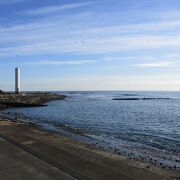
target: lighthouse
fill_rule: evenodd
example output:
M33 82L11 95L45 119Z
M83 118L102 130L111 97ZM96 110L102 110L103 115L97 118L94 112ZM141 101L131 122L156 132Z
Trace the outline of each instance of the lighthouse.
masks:
M19 94L20 92L20 68L15 68L15 93Z

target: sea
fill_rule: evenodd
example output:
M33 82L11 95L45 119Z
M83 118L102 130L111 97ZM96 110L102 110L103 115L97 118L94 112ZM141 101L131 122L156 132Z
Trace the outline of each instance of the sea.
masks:
M66 100L61 100L49 102L47 107L25 108L14 108L5 110L3 113L14 115L20 118L34 123L46 129L64 134L80 141L85 142L102 149L140 161L146 162L169 169L180 170L180 92L165 92L121 91L66 91L64 92L54 92L57 93L67 95Z

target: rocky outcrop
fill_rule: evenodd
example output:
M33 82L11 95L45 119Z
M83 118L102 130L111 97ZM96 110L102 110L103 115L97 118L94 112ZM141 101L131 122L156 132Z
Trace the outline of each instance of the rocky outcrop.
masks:
M67 97L66 96L57 94L49 93L28 93L20 94L4 93L5 94L0 94L0 109L2 109L8 107L31 107L44 106L44 104L50 101L57 100L63 100Z
M113 98L113 100L170 100L170 98L147 98L143 97L145 98Z

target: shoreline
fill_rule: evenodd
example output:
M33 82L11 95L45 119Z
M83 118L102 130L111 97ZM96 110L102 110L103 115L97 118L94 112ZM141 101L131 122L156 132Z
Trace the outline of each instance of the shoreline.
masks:
M6 140L11 141L26 147L28 151L29 150L33 150L33 152L39 151L41 155L44 154L46 158L53 158L54 153L48 153L46 154L48 147L44 146L44 150L39 147L41 151L38 150L34 141L34 139L39 142L43 141L46 145L58 148L57 153L63 149L63 153L70 153L71 156L74 152L77 157L80 165L82 161L81 157L82 158L89 162L96 160L94 166L102 165L106 167L107 171L113 171L114 175L118 177L123 177L120 175L126 176L131 179L136 179L143 180L144 178L155 179L159 180L165 178L170 179L180 178L180 172L168 170L163 169L156 166L130 159L124 156L118 155L114 153L111 153L105 150L101 150L94 145L90 145L85 143L79 142L75 140L65 136L62 134L50 132L39 127L32 123L23 122L18 120L10 120L6 119L4 120L0 120L0 136ZM100 179L96 177L96 171L92 169L88 169L88 172L81 174L84 177L85 176L89 177L89 173L91 173L94 179ZM65 167L69 174L74 174L67 169L76 169L73 164ZM80 174L79 170L73 173ZM63 162L66 164L71 160L67 160L67 162ZM131 173L129 175L129 169L131 169ZM62 158L65 157L61 157L58 161ZM119 171L121 172L119 175ZM79 179L85 179L81 178Z
M142 146L141 144L129 144L127 143L117 146L113 143L109 144L110 142L105 139L101 140L92 132L86 131L85 129L77 128L74 127L69 124L62 124L64 123L58 124L56 123L51 125L49 121L38 122L36 119L30 119L25 116L21 114L10 112L6 112L5 110L0 116L9 119L14 120L18 119L22 121L23 122L28 123L30 122L43 129L53 133L61 134L77 141L91 145L95 146L99 149L103 150L123 156L133 160L154 165L163 169L171 170L180 172L180 159L179 154L169 152L165 152L162 150L146 146Z
M79 148L80 152L84 146L88 149L85 150L92 152L90 151L94 152L94 150L97 154L106 158L106 156L112 160L112 159L117 161L114 165L117 163L122 163L121 161L123 160L123 165L122 169L124 169L124 166L132 167L134 171L137 167L138 171L142 171L143 177L149 176L149 173L156 178L156 176L160 179L165 177L168 178L172 177L176 177L180 178L180 172L174 169L175 170L164 169L152 163L150 163L144 162L139 159L128 157L117 151L119 150L117 149L113 152L106 149L102 148L96 144L88 144L84 142L79 142L79 141L64 134L60 133L52 132L49 130L43 128L33 123L20 120L17 117L10 119L8 117L4 117L5 120L0 120L0 126L1 130L0 131L1 135L3 135L2 133L4 130L3 126L7 123L10 123L11 129L16 129L16 125L20 123L20 124L24 126L28 129L32 129L40 132L40 134L44 132L48 134L49 134L50 138L52 136L57 136L59 140L60 139L62 138L69 139L67 140L73 142L74 146L70 148L74 148L76 145L80 146ZM60 95L56 96L55 97L53 93L51 97L47 96L49 98L45 98L47 94L43 94L41 98L36 101L36 104L40 102L46 103L55 100L62 100L67 96L62 96ZM12 134L8 132L8 134L4 134L6 138L7 137L13 140L14 141L12 137L11 136ZM82 135L81 133L83 133L81 130L77 129L77 134ZM68 129L66 129L66 125L62 125L60 126L66 130ZM73 131L75 130L70 127L70 130ZM90 160L88 156L86 160ZM54 141L55 145L58 142ZM131 178L135 177L134 176L133 174ZM39 96L42 93L38 93ZM19 131L22 131L21 127ZM139 180L141 176L138 176ZM18 134L17 132L17 136L19 136ZM107 167L105 168L109 168L111 167ZM36 107L38 106L33 106Z
M49 132L62 135L74 140L77 141L90 145L91 145L103 151L106 151L114 154L123 156L129 159L132 159L139 162L150 164L163 169L168 170L180 172L180 167L179 165L180 161L179 156L172 153L168 153L161 150L155 149L149 147L137 146L128 144L120 145L119 147L112 145L108 144L105 140L102 141L96 138L96 135L91 132L87 132L86 130L79 128L74 128L73 126L64 124L57 125L53 124L40 123L36 123L36 120L34 121L21 115L21 114L8 112L4 114L4 118L10 119L14 121L15 120L19 120L22 122L27 123L31 123L43 130L45 130ZM3 117L3 114L0 114L0 117Z

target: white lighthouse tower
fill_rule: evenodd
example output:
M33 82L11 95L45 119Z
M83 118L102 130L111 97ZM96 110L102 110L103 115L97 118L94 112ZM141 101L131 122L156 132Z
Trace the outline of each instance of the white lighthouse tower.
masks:
M15 93L18 93L16 94L20 93L20 68L15 68Z

